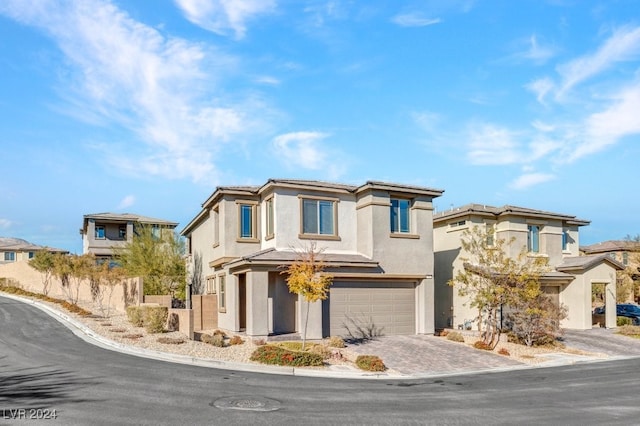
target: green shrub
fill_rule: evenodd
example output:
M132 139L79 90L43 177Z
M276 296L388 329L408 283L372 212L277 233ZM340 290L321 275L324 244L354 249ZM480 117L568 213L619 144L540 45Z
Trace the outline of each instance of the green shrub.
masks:
M202 334L200 338L203 343L209 344L218 347L224 347L226 346L224 338L224 335L219 333L218 334L214 333L213 335Z
M333 336L329 338L328 344L330 347L337 348L343 348L345 347L345 343L343 339L341 337L337 336Z
M375 371L377 372L386 370L386 367L383 362L378 356L372 355L359 355L356 359L355 364L361 369L367 371Z
M272 343L273 346L277 346L292 351L301 351L302 349L302 342L300 341L285 341L281 342L276 342ZM308 343L304 346L307 351L313 344Z
M144 326L144 320L143 311L142 307L136 306L128 306L126 310L127 317L130 323L131 323L135 326L140 327Z
M323 357L317 354L309 352L292 351L280 346L270 345L265 345L257 348L252 354L250 359L264 364L301 367L302 366L323 366Z
M160 333L164 331L168 316L168 308L161 306L146 306L143 310L144 314L143 317L143 321L145 329L148 333Z
M627 326L627 325L631 325L633 324L632 319L627 317L617 316L617 318L616 322L618 327Z
M492 349L491 345L488 344L480 340L478 341L477 341L473 344L474 348L478 349L491 351Z
M453 331L446 334L446 339L452 341L456 342L460 342L464 343L464 337L461 333L454 331Z

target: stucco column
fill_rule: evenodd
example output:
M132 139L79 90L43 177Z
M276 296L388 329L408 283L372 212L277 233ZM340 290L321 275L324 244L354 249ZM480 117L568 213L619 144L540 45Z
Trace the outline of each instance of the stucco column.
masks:
M605 313L605 322L606 328L613 328L617 327L616 304L616 287L615 283L608 282L605 286L605 304L606 308Z
M254 271L246 273L246 334L249 336L267 336L269 332L268 292L268 272L264 271Z
M417 310L417 334L435 334L435 314L434 310L435 302L434 281L433 276L422 280L416 288L418 309Z
M299 316L299 333L301 337L303 336L307 312L307 308L309 310L309 314L307 326L306 339L318 340L323 338L322 329L322 301L319 301L311 303L307 303L302 296L299 296L298 302L299 310L298 308Z

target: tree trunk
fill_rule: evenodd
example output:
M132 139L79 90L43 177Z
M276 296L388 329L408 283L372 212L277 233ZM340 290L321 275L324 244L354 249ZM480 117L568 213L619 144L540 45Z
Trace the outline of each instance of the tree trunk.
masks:
M302 349L304 352L305 347L306 339L307 328L309 315L310 306L310 302L307 301L307 308L306 312L305 321L302 339Z

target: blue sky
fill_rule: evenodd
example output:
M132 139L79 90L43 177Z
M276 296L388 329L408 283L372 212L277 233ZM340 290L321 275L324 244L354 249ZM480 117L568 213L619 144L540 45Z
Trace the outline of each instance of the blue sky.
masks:
M570 214L592 222L581 230L581 245L640 234L640 198L637 194L640 151L640 8L637 1L519 0L326 1L228 0L121 1L3 0L0 4L0 162L4 176L0 185L0 236L20 237L39 244L81 252L80 227L84 213L129 212L180 222L180 229L199 212L200 206L217 185L262 184L269 178L307 178L355 184L378 180L420 185L446 190L434 203L438 211L472 202L498 206L509 204Z

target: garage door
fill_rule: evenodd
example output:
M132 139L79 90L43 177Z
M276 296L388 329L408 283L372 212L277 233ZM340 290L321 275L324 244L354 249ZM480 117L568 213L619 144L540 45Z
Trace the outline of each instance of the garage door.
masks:
M357 282L334 282L331 287L329 300L330 332L332 336L349 336L348 328L354 331L357 326L366 328L372 325L384 335L406 335L415 334L415 284L402 282L395 283Z

